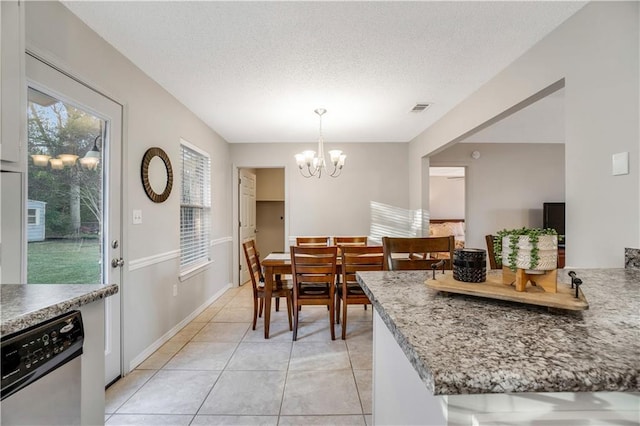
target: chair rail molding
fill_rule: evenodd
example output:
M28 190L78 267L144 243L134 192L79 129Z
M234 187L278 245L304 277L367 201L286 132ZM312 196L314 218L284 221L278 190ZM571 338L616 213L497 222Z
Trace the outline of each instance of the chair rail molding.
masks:
M129 266L128 270L132 271L164 262L172 259L179 258L180 254L180 249L167 252L133 260L129 262Z
M161 253L146 257L133 260L129 262L129 266L128 270L132 271L164 262L172 259L179 258L180 254L180 250L176 249L168 252ZM221 237L210 241L210 247L233 242L232 237Z
M225 237L223 237L215 239L212 239L210 242L210 247L226 243L230 243L233 242L233 237L229 236Z

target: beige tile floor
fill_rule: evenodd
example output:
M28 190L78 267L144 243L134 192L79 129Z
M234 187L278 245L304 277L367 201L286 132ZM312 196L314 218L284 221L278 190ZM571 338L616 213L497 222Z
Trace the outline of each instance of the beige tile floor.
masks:
M106 392L105 422L109 425L371 425L372 341L372 309L365 310L360 306L350 306L347 341L340 340L340 325L336 325L337 340L330 341L327 307L304 306L300 314L298 341L292 343L292 334L289 330L284 303L281 312L272 312L270 339L264 340L263 323L260 318L256 330L251 330L252 300L250 285L228 291L127 376L115 383Z

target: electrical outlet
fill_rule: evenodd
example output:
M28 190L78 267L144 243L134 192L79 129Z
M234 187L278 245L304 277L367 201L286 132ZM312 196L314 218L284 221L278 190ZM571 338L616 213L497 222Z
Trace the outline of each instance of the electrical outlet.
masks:
M142 224L142 210L133 210L132 215L132 221L134 225L141 224Z
M178 286L179 285L175 284L173 286L173 296L177 296L178 292Z

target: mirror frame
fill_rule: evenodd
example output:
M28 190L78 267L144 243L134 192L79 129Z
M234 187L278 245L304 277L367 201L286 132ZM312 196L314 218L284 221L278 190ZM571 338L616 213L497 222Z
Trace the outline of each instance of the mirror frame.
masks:
M158 147L152 147L147 150L143 156L141 168L141 176L143 187L147 196L155 203L162 203L169 197L173 184L173 172L170 160L165 151ZM167 175L167 180L165 188L163 192L159 194L155 192L151 186L149 178L149 166L153 157L159 157L164 163Z

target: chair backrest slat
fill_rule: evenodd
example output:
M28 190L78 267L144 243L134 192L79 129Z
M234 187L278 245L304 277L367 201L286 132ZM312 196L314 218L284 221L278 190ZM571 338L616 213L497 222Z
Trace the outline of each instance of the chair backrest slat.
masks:
M455 245L455 241L453 236L446 237L406 238L383 237L384 256L385 260L384 263L385 269L392 270L419 270L430 269L432 264L439 262L443 257L445 260L445 269L452 269L452 264ZM447 254L441 258L438 258L438 254Z
M296 246L301 247L329 247L329 236L311 236L309 237L296 237Z
M380 246L342 246L342 266L343 286L356 281L355 273L358 271L369 271L382 270L384 258L383 255L383 248Z
M487 252L491 269L502 269L502 259L496 257L494 249L494 242L497 237L492 235L485 235L485 239L487 247Z
M255 240L250 240L243 243L243 248L248 269L254 291L257 291L259 284L257 284L263 280L262 271L259 258L259 254L256 248L255 244Z
M333 244L339 247L342 246L367 246L368 240L368 236L333 236Z

